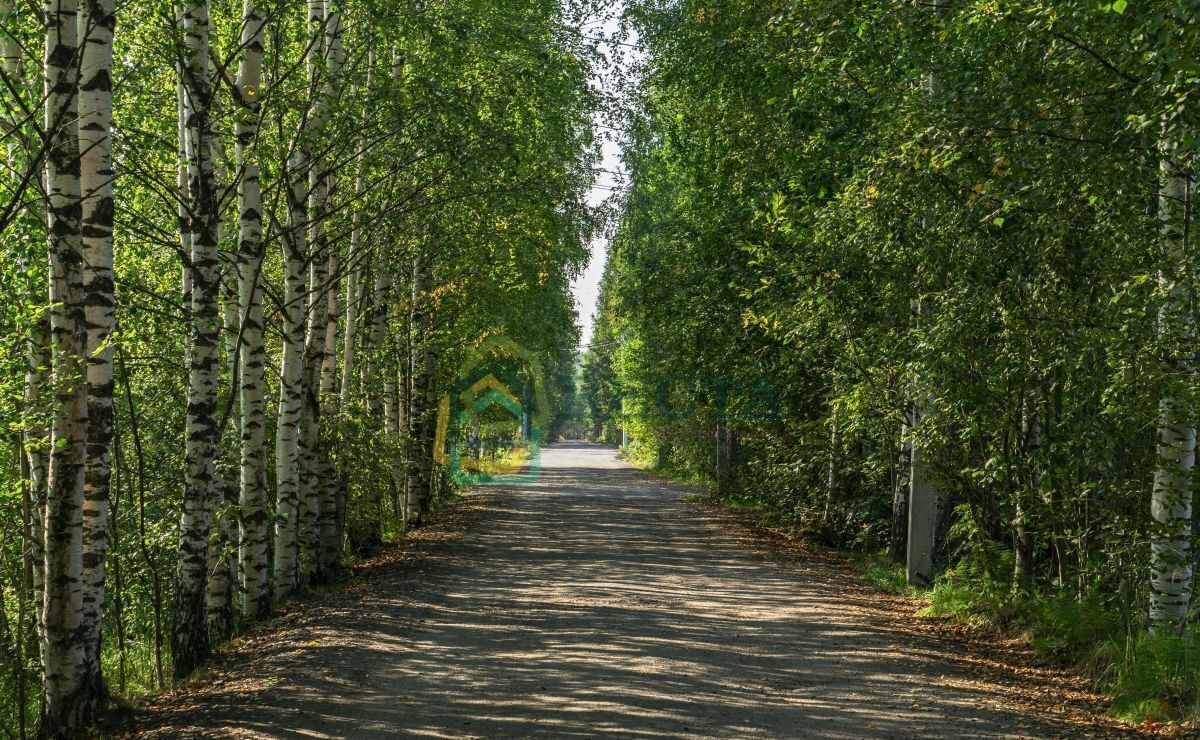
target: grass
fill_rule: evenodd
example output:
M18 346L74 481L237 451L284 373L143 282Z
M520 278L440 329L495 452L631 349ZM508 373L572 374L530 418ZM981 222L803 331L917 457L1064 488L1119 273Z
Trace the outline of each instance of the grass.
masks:
M529 462L530 452L527 447L518 447L505 450L494 459L486 456L480 459L464 459L463 467L470 472L488 475L508 475L518 473L525 464Z
M1200 625L1190 625L1181 632L1159 634L1131 626L1117 613L1093 598L1081 600L1066 594L1021 592L1006 584L965 581L952 570L942 575L931 589L919 589L908 586L903 565L893 562L883 553L851 553L850 562L868 584L886 593L924 597L928 603L918 614L949 618L959 623L992 629L1023 638L1042 658L1076 669L1092 680L1096 690L1110 697L1109 714L1130 723L1200 720Z
M851 564L869 584L882 591L892 594L914 594L918 591L908 585L904 566L891 560L885 553L853 553L850 557Z
M1110 711L1116 716L1129 721L1156 721L1199 718L1200 714L1200 633L1194 625L1180 633L1160 634L1149 632L1120 641L1110 640L1097 648L1098 662L1106 668L1100 682L1113 697Z
M903 565L894 562L882 552L851 552L849 560L866 582L885 593L923 597L928 603L919 613L995 630L1024 638L1041 657L1076 669L1093 681L1095 689L1111 698L1109 713L1129 723L1200 720L1200 625L1191 625L1181 633L1155 634L1129 622L1095 598L1077 599L1073 593L1031 593L1013 588L1010 582L982 576L979 568L941 574L931 589L909 587ZM634 463L674 483L704 486L710 492L691 495L688 500L709 501L714 497L711 481L670 467L655 468L647 456L633 456ZM723 499L725 504L737 509L762 509L744 501ZM1002 561L997 572L1012 572ZM760 517L762 525L771 525L767 517Z

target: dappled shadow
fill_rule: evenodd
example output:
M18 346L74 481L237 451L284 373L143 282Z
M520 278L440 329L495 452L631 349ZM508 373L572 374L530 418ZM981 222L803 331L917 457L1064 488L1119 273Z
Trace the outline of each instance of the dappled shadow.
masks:
M200 734L282 738L357 737L587 737L608 733L630 738L697 737L1079 737L1078 725L1036 718L1005 704L1005 686L980 680L979 666L957 659L953 643L914 632L873 612L870 602L857 598L844 570L828 563L793 563L734 539L721 523L680 501L684 492L650 479L616 459L612 449L580 442L546 447L540 480L520 489L490 489L472 495L483 512L480 522L419 558L397 565L351 596L332 601L264 650L246 673L275 676L277 683L245 693L221 692L171 721L187 724ZM172 724L171 735L183 734L184 726Z

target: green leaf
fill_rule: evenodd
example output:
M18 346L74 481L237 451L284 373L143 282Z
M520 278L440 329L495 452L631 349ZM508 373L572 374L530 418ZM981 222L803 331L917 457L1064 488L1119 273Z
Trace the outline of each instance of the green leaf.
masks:
M1122 15L1127 6L1127 0L1114 0L1111 7L1112 11Z
M993 220L993 224L997 227L1002 227L1005 221L1004 217L998 217Z

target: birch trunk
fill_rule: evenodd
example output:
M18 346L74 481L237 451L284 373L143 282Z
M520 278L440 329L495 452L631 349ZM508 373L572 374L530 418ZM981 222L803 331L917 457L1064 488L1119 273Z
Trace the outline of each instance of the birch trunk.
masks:
M1158 463L1153 482L1151 513L1156 526L1151 537L1151 599L1149 615L1154 626L1161 629L1181 626L1185 622L1191 601L1193 568L1190 549L1192 509L1191 475L1195 460L1196 434L1193 409L1187 397L1195 372L1185 354L1194 340L1190 316L1190 268L1185 239L1190 178L1177 154L1175 145L1167 146L1160 166L1161 180L1158 211L1164 263L1158 281L1163 295L1159 316L1160 327L1173 358L1166 389L1160 403L1157 452Z
M390 502L393 516L401 516L402 507L401 494L403 477L398 452L401 442L399 422L399 412L398 373L392 367L384 367L385 377L383 385L383 427L384 437L387 442L390 488Z
M47 501L47 487L49 431L40 412L44 408L47 373L52 361L49 342L50 332L49 314L43 311L33 324L28 350L28 366L25 379L23 437L24 450L29 469L28 487L30 500L29 521L30 534L28 555L31 571L31 583L35 624L41 624L43 605L45 565L44 554L44 514Z
M45 513L44 601L41 624L43 672L43 696L38 735L48 737L71 735L89 719L90 702L86 701L86 644L82 638L84 581L82 532L87 430L86 344L77 115L76 63L78 56L77 7L75 0L48 0L45 9L45 106L48 236L50 267L50 320L54 349L52 368L57 403L52 416Z
M368 393L368 415L371 420L383 419L382 394L377 389L381 388L381 359L388 313L388 305L392 290L392 279L386 264L380 264L374 280L371 298L371 311L369 329L366 340L367 376L371 384ZM365 500L362 507L356 512L356 521L351 536L351 545L355 552L362 554L370 551L382 542L380 523L381 495L377 488L373 487L364 493Z
M85 0L79 26L83 31L79 79L79 125L80 173L88 399L87 459L83 516L83 636L86 654L86 694L95 711L102 707L106 693L101 672L101 618L104 604L113 429L113 356L112 337L115 325L115 306L113 264L113 224L114 212L111 146L113 37L115 18L115 0Z
M51 333L49 307L45 305L47 286L34 278L34 272L29 270L26 274L26 294L30 303L43 305L32 320L26 354L27 361L23 391L23 410L21 442L26 463L28 505L23 513L26 519L24 526L28 528L27 549L24 556L27 562L35 625L41 625L43 598L44 560L43 515L45 511L49 440L49 430L44 416L48 375L52 360L50 346ZM32 142L28 124L21 120L19 110L13 107L9 122L13 129L20 132L20 140L9 144L10 167L14 173L40 165L32 152ZM4 35L4 69L13 80L23 80L22 49L15 37L10 33ZM7 1L0 3L6 28L16 28L19 18L12 3ZM29 207L31 220L47 226L44 208L32 203ZM36 180L41 191L45 192L43 172Z
M343 350L343 361L340 383L339 404L343 420L350 411L351 393L356 364L359 292L363 258L361 204L365 189L365 164L362 152L357 163L353 197L354 207L351 212L351 230L347 258L347 281L345 295ZM349 493L349 456L339 455L339 462L336 521L338 547L345 539L345 525ZM374 52L368 52L366 90L368 94L372 89L372 78L375 60ZM341 23L339 15L338 26L340 38Z
M26 351L26 364L22 393L22 414L19 438L19 468L23 482L22 527L23 541L22 556L25 579L34 608L34 625L40 624L43 568L41 514L44 510L45 502L48 432L43 415L46 375L51 362L49 344L50 329L48 312L43 308L35 314L31 323ZM11 91L15 100L6 107L6 120L11 137L7 145L9 172L25 174L41 165L31 150L32 139L22 109L23 88L14 87ZM23 49L15 34L21 20L12 0L0 0L0 17L4 74L17 86L24 80ZM25 299L29 305L45 306L46 285L34 278L34 270L25 271ZM32 201L28 207L29 220L44 224L44 211ZM38 175L35 182L41 185L43 179ZM20 620L20 630L26 622Z
M185 444L185 475L178 558L175 579L175 600L172 645L175 679L182 680L209 657L210 651L206 615L206 572L210 523L207 515L211 497L215 496L216 408L219 354L219 297L220 289L217 239L219 224L210 114L213 95L209 48L209 14L206 0L189 0L183 11L183 61L181 67L185 92L186 128L189 156L189 203L191 246L190 275L191 283L188 392Z
M287 196L289 216L289 224L284 239L285 286L283 308L283 353L276 439L276 517L274 563L274 599L281 600L293 594L299 586L298 532L300 505L300 486L299 441L303 407L304 363L304 310L307 293L305 282L305 248L306 242L304 176L299 154L293 154L289 159Z
M240 355L239 401L241 412L241 444L239 500L241 510L239 540L240 581L242 614L249 621L268 616L271 604L268 569L269 527L266 500L267 494L264 397L265 371L264 323L260 279L263 256L262 231L262 201L257 149L260 104L259 100L265 21L253 0L244 3L241 44L244 52L238 70L237 86L240 99L236 127L236 158L239 170L238 193L239 234L238 239L238 297L241 338Z
M323 0L308 0L309 43L307 65L311 111L299 134L299 141L308 183L307 200L307 218L310 279L307 313L302 427L300 440L301 488L300 537L302 580L309 580L315 576L319 555L319 538L318 525L322 484L320 478L321 422L320 372L324 361L327 308L325 297L329 278L325 235L326 179L324 158L318 153L323 144L326 113L325 58L326 37Z
M332 455L334 437L332 426L327 419L320 438L321 452L318 461L318 477L320 484L318 522L318 558L316 576L319 581L326 581L336 573L340 567L342 558L342 548L338 525L338 481L337 470ZM320 368L319 387L320 396L330 408L337 401L336 388L337 355L336 348L340 309L337 250L330 248L328 252L328 273L330 277L330 285L326 294L326 316L324 344L325 350Z
M337 470L332 457L332 429L327 419L322 432L318 477L320 483L318 524L319 538L317 576L318 580L326 580L341 567L342 545L338 521L338 505L339 491ZM326 295L324 353L320 370L320 397L328 405L336 401L337 331L340 319L340 281L337 249L329 247L327 273L330 281ZM342 16L335 2L325 2L325 13L327 81L326 106L336 99L344 60ZM326 184L324 214L333 213L337 189L336 176L330 171L324 174Z
M409 469L405 528L419 527L424 521L433 493L433 438L436 422L436 409L433 400L433 375L437 364L433 346L432 259L430 255L418 253L414 267L412 304L413 312L412 327L413 331L412 412L409 418L409 436L413 446L413 451L408 461Z
M413 412L413 335L411 322L412 316L411 310L405 310L402 315L401 337L402 341L400 362L401 374L399 385L400 395L399 399L401 416L400 423L401 444L399 451L402 466L399 484L400 492L403 497L404 523L408 522L409 480L408 471L412 453L412 440L410 435L411 421Z
M178 80L176 89L177 97L177 175L176 179L178 226L182 267L181 282L181 301L185 314L190 314L192 289L191 271L192 233L189 197L189 177L191 159L187 124L188 120L187 95L185 74L182 67L177 67ZM182 25L183 21L181 14L176 21Z
M359 276L358 260L361 231L357 209L354 210L348 255L348 269L344 313L343 355L339 393L340 421L345 425L351 412L350 405L356 357L357 311ZM346 512L349 493L350 456L340 451L338 457L337 489L335 518L336 538L339 548L345 537ZM344 430L338 434L344 448L347 435ZM356 203L361 180L356 177Z
M348 265L344 312L343 356L339 392L339 404L342 423L345 424L351 411L350 406L356 359L361 249L361 219L357 206L352 213L352 224L347 259ZM350 456L339 453L336 507L336 536L339 548L345 537L345 527L349 490L349 474ZM359 203L363 187L363 168L360 162L355 182L355 203Z
M211 532L209 543L206 592L206 620L211 644L218 644L228 639L233 632L233 614L232 593L235 580L237 545L237 529L234 514L238 497L238 487L217 471L214 478L208 511ZM239 368L237 363L239 322L238 295L236 280L236 265L231 268L223 265L224 274L220 278L222 297L221 311L226 363L230 373L230 394L237 393ZM224 458L223 444L217 443L215 458ZM221 147L214 147L216 161L221 161ZM224 227L218 231L218 245L224 238Z

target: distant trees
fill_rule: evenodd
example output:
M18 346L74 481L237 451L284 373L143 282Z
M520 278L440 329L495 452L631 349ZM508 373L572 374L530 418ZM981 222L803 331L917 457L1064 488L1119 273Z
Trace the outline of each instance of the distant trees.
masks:
M1195 264L1190 210L1195 154L1195 12L1169 3L1062 3L1040 6L881 4L680 1L630 4L628 16L646 47L642 86L629 112L625 156L632 175L605 278L607 291L584 364L593 421L623 413L646 460L668 451L670 464L715 477L714 430L726 421L738 438L736 495L775 507L813 535L908 560L910 580L923 581L938 571L971 587L1062 595L1120 613L1127 623L1174 631L1194 613L1192 507L1196 406Z
M557 402L569 397L577 332L568 283L582 266L594 223L582 200L592 177L590 49L568 30L570 9L548 2L405 2L383 9L356 1L310 1L302 11L271 2L190 0L163 14L101 0L54 0L38 20L12 4L0 7L5 170L0 173L0 408L5 466L0 469L0 661L0 722L14 736L71 737L102 712L109 694L142 691L188 676L221 640L303 588L336 577L348 561L420 524L451 487L434 455L437 404L473 347L499 333L541 358Z

